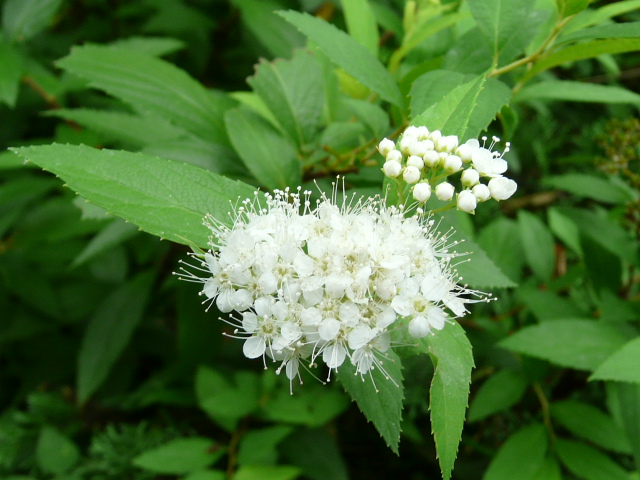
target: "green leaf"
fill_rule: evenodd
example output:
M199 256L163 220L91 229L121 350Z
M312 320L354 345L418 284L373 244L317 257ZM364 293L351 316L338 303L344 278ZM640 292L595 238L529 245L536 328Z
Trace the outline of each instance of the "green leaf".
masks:
M246 433L242 438L240 442L237 461L241 465L269 465L276 464L278 459L278 454L277 447L283 440L293 432L293 427L289 426L280 425L257 430L252 430Z
M284 441L280 448L287 463L300 467L304 475L313 480L349 480L348 470L336 443L336 439L322 426L316 429L298 429Z
M2 11L2 28L9 39L13 41L23 41L28 40L46 28L50 23L54 15L62 4L62 0L7 0Z
M636 383L616 382L607 382L608 401L609 407L616 419L618 424L624 429L631 445L636 465L636 470L640 464L640 385Z
M136 51L143 54L156 57L161 57L184 49L187 45L183 41L178 39L165 37L135 36L121 39L110 43L111 46Z
M527 387L527 381L524 375L520 372L509 370L503 370L494 374L482 385L470 406L468 418L469 422L475 422L483 419L496 413L509 408L518 402L522 397Z
M144 452L133 459L133 464L142 469L163 474L186 474L203 469L213 464L225 453L225 449L215 443L212 439L202 437L178 438L156 448Z
M534 65L524 76L522 80L524 83L541 72L559 65L588 58L593 58L600 55L630 52L640 50L640 39L632 38L618 38L616 39L596 40L566 47L552 54Z
M377 57L379 48L379 35L377 23L370 4L367 0L341 0L348 31L351 36L366 48Z
M119 219L115 219L92 239L77 257L72 261L71 268L77 267L106 252L114 247L123 243L137 234L138 228L134 225L125 222Z
M547 438L545 429L541 424L533 423L513 434L501 448L490 464L482 480L532 480L545 462L545 455L547 448Z
M105 299L97 308L95 314L89 323L84 335L78 356L78 399L83 404L97 389L104 382L116 361L129 342L134 331L143 318L143 312L146 305L154 278L154 273L142 273L118 288Z
M601 364L591 376L589 380L600 380L630 382L640 383L640 337L630 341L616 351Z
M531 480L563 480L561 468L554 456L547 456L544 461Z
M631 447L623 429L618 426L611 417L592 405L572 400L566 400L551 405L551 414L554 419L576 436L593 443L605 449L620 453L631 454Z
M496 60L507 47L519 37L519 34L526 22L535 4L528 0L468 0L469 7L482 33L492 49L493 55ZM522 46L522 49L526 46L525 42Z
M555 244L551 233L546 225L535 215L521 209L518 213L518 225L522 244L527 262L537 277L544 282L548 282L552 278L555 268Z
M412 125L420 126L425 125L431 130L440 130L447 135L457 135L462 138L467 128L471 117L476 108L479 94L483 87L486 80L486 75L481 75L473 79L454 88L439 101L432 105L419 115L413 119Z
M206 89L194 79L171 63L127 49L94 45L85 45L80 47L74 47L70 55L57 62L58 66L89 81L90 86L103 90L129 104L141 113L156 115L209 141L223 144L228 143L224 127L223 115L226 110L234 106L235 102L223 93Z
M372 422L391 449L397 454L400 438L403 402L403 388L402 365L399 357L392 350L385 354L387 358L381 360L382 366L371 371L372 378L362 378L357 374L355 366L346 361L340 368L337 375L346 391L358 405L368 420Z
M589 5L589 0L558 0L558 9L561 14L561 17L564 18L574 15L586 9Z
M390 121L388 113L379 106L364 100L352 99L347 99L346 103L360 122L365 125L370 132L370 135L376 138L382 138L388 133Z
M556 175L545 178L543 183L547 186L567 191L575 195L606 203L621 204L631 200L629 193L618 185L611 182L607 179L593 175L574 173L572 174Z
M252 198L254 188L191 165L141 154L103 149L99 150L84 146L51 145L13 149L15 153L59 176L75 191L97 205L155 235L180 243L206 248L210 231L202 223L203 218L208 212L222 222L229 221L228 213L231 205L239 198Z
M290 58L295 47L303 47L305 39L296 29L276 14L276 10L283 8L280 2L268 0L233 0L233 4L240 9L242 16L242 21L256 38L264 45L274 58Z
M195 387L199 406L214 420L229 431L234 431L240 419L250 414L258 408L259 385L257 376L252 372L237 372L232 382L215 370L202 366L197 373Z
M627 23L616 23L596 26L573 32L560 38L558 43L565 43L588 39L605 38L636 38L640 37L640 22L631 22Z
M313 386L306 386L303 391L291 395L288 390L283 389L273 396L264 407L265 417L272 421L299 424L311 427L318 427L324 425L342 413L349 405L347 396L342 391L317 385Z
M598 450L581 442L572 441L561 439L557 439L555 445L559 458L570 471L577 476L586 480L629 480L630 473L625 470L605 454Z
M2 67L0 70L0 103L4 103L10 107L13 108L17 99L23 70L23 61L22 57L15 47L5 40L0 35L0 64Z
M234 475L234 480L292 480L296 478L300 475L300 469L296 467L283 465L255 465L251 466L241 466Z
M524 256L519 238L517 223L504 217L499 217L483 229L478 236L478 244L485 251L487 255L512 281L516 282L520 280L524 263ZM478 272L479 277L482 272Z
M542 99L579 102L610 103L614 104L619 103L640 104L640 95L624 88L610 85L599 85L576 81L545 81L524 87L513 100L519 102Z
M624 343L628 338L617 325L590 320L568 319L545 322L541 324L526 327L498 344L502 347L523 354L544 359L561 366L582 370L593 371L609 356Z
M295 187L301 184L302 178L302 168L294 144L271 124L261 116L246 108L239 108L228 111L225 115L225 121L231 141L244 163L254 176L258 180L269 189L283 189L287 187Z
M320 19L307 14L293 11L279 12L279 14L295 26L313 42L329 59L344 70L362 84L369 88L383 99L401 108L404 106L404 99L394 78L371 52L352 37L328 23Z
M583 251L580 240L580 232L577 225L572 220L555 208L550 208L548 211L549 226L554 235L564 242L566 246L570 248L581 257L583 256Z
M428 345L428 351L434 363L435 371L430 390L430 403L432 430L434 435L440 466L445 480L450 479L457 453L462 432L469 395L469 387L471 380L471 371L474 365L471 345L462 327L454 321L441 330L423 339Z
M78 448L75 443L56 429L50 426L45 425L41 429L36 447L36 458L38 465L43 471L54 474L61 474L67 471L77 463L80 458L80 453Z
M261 61L256 69L256 74L248 79L248 83L260 97L286 133L299 147L311 141L317 133L321 125L324 102L322 92L324 87L323 83L322 67L314 56L306 51L298 50L290 61L279 59L273 62Z
M611 18L633 11L640 8L640 0L621 0L613 3L605 4L597 9L590 9L583 11L576 17L572 21L563 31L570 33L574 31L580 30L588 26L605 23Z
M529 286L524 286L516 291L517 298L529 309L539 322L554 321L560 319L581 318L585 313L584 309L580 309L573 299L564 297L553 291L543 290Z
M218 470L203 470L194 472L183 478L183 480L227 480L228 478L225 471Z

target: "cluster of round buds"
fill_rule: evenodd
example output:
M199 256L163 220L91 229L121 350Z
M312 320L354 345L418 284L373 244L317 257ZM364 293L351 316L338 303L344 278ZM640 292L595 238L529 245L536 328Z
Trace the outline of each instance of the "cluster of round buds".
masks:
M379 152L386 158L383 167L385 175L411 186L411 191L414 199L419 202L426 202L434 192L436 197L444 201L453 201L454 197L457 208L466 212L474 213L478 203L493 199L498 201L507 199L513 195L517 188L516 182L502 175L507 169L507 163L502 156L509 151L509 142L502 153L491 150L501 140L494 136L491 143L487 147L487 137L482 137L482 144L476 139L471 139L461 145L456 135L445 136L439 130L431 131L425 126L410 126L404 132L398 143L386 138L381 141L378 147ZM448 177L460 172L460 187L456 194L456 187L448 181ZM488 178L486 184L481 181Z
M244 340L243 350L246 357L270 359L280 364L277 371L284 370L290 381L299 376L299 366L315 367L320 359L332 372L349 360L361 377L377 368L384 372L385 352L391 347L391 331L405 329L409 335L418 338L445 327L446 322L465 314L467 303L488 300L487 295L459 284L459 279L450 264L456 253L450 252L449 236L438 233L432 220L419 210L416 215L406 216L402 207L387 207L381 198L356 199L345 195L341 202L337 202L337 186L331 199L324 195L313 206L308 192L277 191L272 194L256 192L256 196L243 202L232 214L232 228L209 216L205 222L212 232L210 252L197 256L200 262L180 271L181 278L203 284L202 294L210 305L215 303L221 312L236 312L224 321L234 326L230 336Z

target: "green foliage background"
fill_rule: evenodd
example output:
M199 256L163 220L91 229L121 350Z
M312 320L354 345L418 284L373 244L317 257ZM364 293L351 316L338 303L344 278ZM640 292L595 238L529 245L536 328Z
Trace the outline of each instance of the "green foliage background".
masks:
M640 468L640 135L639 106L640 1L537 0L346 0L331 2L313 0L0 0L0 479L92 479L281 480L294 479L447 478L499 480L636 479ZM207 248L206 212L225 219L230 202L261 189L296 187L330 190L335 175L345 175L348 188L366 195L381 194L384 179L376 146L383 137L395 138L411 123L466 138L497 135L512 145L506 157L520 188L514 199L480 206L475 217L452 212L441 219L441 227L454 226L473 260L458 266L467 283L500 297L412 348L395 348L389 371L399 386L378 378L379 393L344 370L326 386L310 377L290 395L288 381L242 356L241 343L227 339L217 313L198 304L198 288L171 275L190 248Z

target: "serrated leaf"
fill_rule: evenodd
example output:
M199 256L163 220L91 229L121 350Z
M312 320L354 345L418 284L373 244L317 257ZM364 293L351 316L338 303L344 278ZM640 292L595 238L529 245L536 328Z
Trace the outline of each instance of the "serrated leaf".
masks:
M367 0L341 0L348 31L351 37L352 37L364 46L373 54L377 56L379 49L379 35L377 23L370 4Z
M486 75L481 75L476 77L472 80L458 86L453 89L438 102L432 105L419 115L412 120L412 125L420 126L425 125L431 130L440 130L447 135L454 135L463 136L469 123L471 116L477 105L477 98L486 80Z
M90 321L83 337L78 356L78 399L82 404L89 398L106 379L116 361L129 342L134 331L143 318L143 314L155 276L153 273L142 273L121 286L105 298L103 302L97 307L96 312Z
M509 370L503 370L492 375L481 387L470 406L468 418L469 422L476 422L512 406L520 400L526 389L527 385L526 377L520 372Z
M156 448L144 452L133 459L133 464L139 468L157 473L178 475L198 471L211 465L225 453L225 449L215 443L212 439L202 437L178 438Z
M570 319L550 321L537 325L526 327L498 344L502 347L523 354L544 359L550 362L562 366L582 370L593 371L608 357L616 350L627 341L628 337L617 325L590 320Z
M606 54L622 53L640 50L640 39L632 38L619 38L615 39L596 40L566 47L550 55L546 58L535 64L524 76L522 80L524 83L541 72L562 64Z
M513 434L500 449L490 464L483 478L485 480L531 480L543 465L545 461L545 455L547 448L547 436L543 425L534 423Z
M282 128L299 147L311 141L316 134L320 126L324 103L322 92L324 88L322 70L321 66L315 57L307 51L298 50L290 61L279 59L273 62L261 61L256 69L256 74L248 79L248 83L259 96Z
M7 0L2 11L2 27L9 39L13 40L24 41L31 38L46 28L49 24L62 3L62 0Z
M563 464L575 475L586 480L629 480L629 473L605 454L598 450L586 444L579 442L561 439L557 439L555 444L558 455Z
M385 354L387 358L383 359L382 368L375 368L372 372L372 379L367 376L362 378L357 374L355 366L347 361L340 367L337 376L347 392L357 404L368 420L372 422L391 450L397 454L400 438L403 402L404 397L403 389L402 365L399 357L392 350Z
M77 463L80 458L80 453L78 447L66 436L53 427L44 425L41 429L36 447L36 459L39 467L46 472L56 474L61 474L67 471Z
M99 150L84 146L59 145L16 148L13 151L24 158L61 177L70 187L90 201L106 209L110 213L121 217L148 232L175 242L207 248L209 231L202 223L203 218L208 212L222 222L229 221L230 202L234 203L240 198L251 198L255 189L241 182L235 181L191 165L141 154L103 149Z
M399 107L404 107L404 99L394 78L372 53L350 36L332 25L320 19L307 14L293 11L279 12L279 14L296 27L304 34L333 62L352 76L359 82L378 94L382 98Z
M551 233L546 225L535 215L523 210L518 211L518 224L520 237L527 262L535 274L541 281L546 282L550 281L553 275L555 268L555 244Z
M12 108L15 106L23 70L23 59L19 52L7 41L0 37L0 64L2 67L0 70L0 103L4 103Z
M611 417L592 405L574 400L567 400L551 404L551 414L555 421L561 424L576 436L609 450L625 454L631 454L631 447L623 429L618 426Z
M122 100L144 114L155 114L211 142L228 143L223 122L223 115L226 110L234 106L235 102L223 93L206 89L197 81L171 63L137 52L121 48L93 45L86 45L73 48L70 55L58 61L58 66L89 81L91 86L102 90Z
M589 380L600 380L630 382L640 383L640 338L636 338L623 345L620 349L616 351L601 364L591 376Z
M254 176L258 180L269 189L283 189L287 187L294 187L301 184L302 178L302 166L293 143L263 117L246 108L230 109L225 115L225 121L231 141L246 166Z
M514 100L516 102L520 102L540 99L579 102L610 103L614 104L619 103L640 104L640 95L624 88L610 85L600 85L574 81L559 81L554 80L542 82L527 86L520 90Z

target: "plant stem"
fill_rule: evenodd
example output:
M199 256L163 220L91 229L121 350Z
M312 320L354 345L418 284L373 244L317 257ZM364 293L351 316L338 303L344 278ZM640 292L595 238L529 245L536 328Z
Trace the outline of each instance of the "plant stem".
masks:
M543 421L548 433L550 441L552 448L555 443L556 435L551 421L550 414L550 408L548 400L539 382L534 382L533 385L534 390L540 402L542 409L543 417Z

